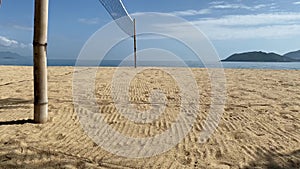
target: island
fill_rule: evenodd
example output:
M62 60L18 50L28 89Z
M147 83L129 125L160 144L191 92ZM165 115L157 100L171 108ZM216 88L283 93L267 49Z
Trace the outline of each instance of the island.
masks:
M223 60L220 61L225 62L300 62L300 51L292 52L288 53L284 55L280 55L272 52L270 53L268 53L260 51L255 51L253 52L237 53L232 55L227 58Z
M300 61L300 50L297 51L291 52L290 52L284 55L284 57L286 57Z
M0 51L0 65L18 65L27 66L32 65L33 59L30 57L23 56L17 53L8 51Z

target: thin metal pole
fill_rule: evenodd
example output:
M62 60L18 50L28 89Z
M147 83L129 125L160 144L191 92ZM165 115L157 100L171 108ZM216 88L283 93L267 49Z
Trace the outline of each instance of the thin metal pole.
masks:
M136 69L137 65L137 49L136 44L137 46L136 35L136 19L132 20L134 21L134 66Z
M47 46L47 41L48 19L48 0L35 0L35 4L34 27L33 47L34 61L34 121L37 123L46 123L48 119L48 105L47 82L47 54L46 50Z

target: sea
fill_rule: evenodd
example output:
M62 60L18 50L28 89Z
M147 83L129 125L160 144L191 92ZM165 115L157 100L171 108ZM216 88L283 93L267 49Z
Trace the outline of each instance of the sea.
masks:
M263 69L284 70L300 70L300 62L220 62L223 68L228 69ZM114 67L118 67L123 66L127 67L134 66L133 61L127 61L123 62L119 60L103 60L99 65L97 61L83 61L79 62L80 64L75 60L50 59L48 61L48 66L91 66ZM173 61L137 61L137 66L140 67L180 67L203 68L210 68L217 67L213 64L209 64L205 65L200 62L194 61L177 62ZM1 63L0 61L0 65L26 66L31 66L34 64L31 62L11 62Z
M300 62L220 62L223 68L232 69L264 69L285 70L300 70ZM184 62L186 63L170 61L172 62L166 61L137 61L137 66L144 67L181 67L202 68L206 68L206 67L210 68L215 67L214 64L209 64L205 66L203 63L195 61L186 61ZM134 65L133 61L124 62L117 60L103 60L99 65L99 66L108 67L131 66L135 66ZM73 66L76 64L76 60L49 60L48 63L51 66ZM90 65L87 61L86 65ZM85 64L81 65L85 67ZM89 62L92 63L96 63L94 62Z

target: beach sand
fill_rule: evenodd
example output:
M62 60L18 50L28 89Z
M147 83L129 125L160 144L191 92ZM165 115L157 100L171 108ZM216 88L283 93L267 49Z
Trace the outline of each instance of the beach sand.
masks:
M73 67L49 67L49 122L45 124L33 124L31 119L33 119L33 72L32 67L18 67L0 66L0 168L181 168L218 168L222 169L237 168L300 168L300 71L294 70L260 70L238 69L226 69L226 102L223 115L216 131L206 143L200 144L198 138L202 128L202 123L206 116L210 106L210 81L205 69L196 68L192 70L199 88L201 109L190 133L173 148L168 151L153 157L136 159L121 157L104 150L95 143L87 136L82 128L77 114L74 109L72 93ZM176 117L180 103L180 92L173 78L159 69L152 68L141 73L132 81L130 99L133 104L138 103L136 108L142 110L149 110L149 94L151 89L160 89L166 93L166 97L169 103L166 107L166 113L160 118L152 123L142 126L129 121L117 112L110 95L111 89L111 81L116 68L99 68L96 80L95 91L100 110L104 117L104 121L123 134L132 137L150 137L163 132L170 127Z

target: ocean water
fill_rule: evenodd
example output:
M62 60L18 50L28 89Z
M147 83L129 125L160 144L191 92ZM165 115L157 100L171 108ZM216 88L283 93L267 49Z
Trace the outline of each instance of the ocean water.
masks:
M221 62L223 68L246 69L265 69L286 70L300 70L300 62ZM49 60L48 61L48 65L51 66L76 66L74 65L83 66L101 66L108 67L129 66L134 66L133 61L127 61L123 62L119 60L103 60L100 64L96 61L81 61L79 65L77 63L76 65L76 60L67 60L55 59L51 59ZM207 67L211 68L216 66L209 64L205 66L200 62L192 61L187 61L184 63L180 62L168 61L137 61L137 66L148 67L188 67L197 68L195 67L203 68ZM0 62L0 65L15 65L28 66L32 66L32 62Z
M224 68L228 68L243 69L267 69L284 70L300 70L300 62L222 62Z
M226 68L231 69L229 68L238 69L264 69L285 70L300 70L300 62L221 62L223 68ZM180 62L156 61L137 61L137 66L150 67L186 67L184 66L195 68L216 67L213 65L208 65L204 66L201 62L187 61L184 63ZM103 60L99 65L101 66L108 67L129 66L134 66L133 61L121 62L123 61L115 60ZM76 62L75 60L49 60L48 64L51 66L74 66ZM95 65L94 64L98 62L91 61L89 62L82 62L83 65L79 65L82 66L91 65L96 66L99 64Z

